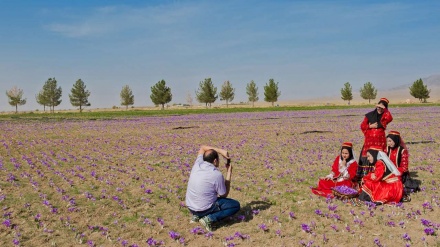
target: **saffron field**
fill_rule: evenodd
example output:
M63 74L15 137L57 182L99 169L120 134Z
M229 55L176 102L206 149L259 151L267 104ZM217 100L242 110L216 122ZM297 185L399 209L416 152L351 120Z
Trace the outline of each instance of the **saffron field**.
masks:
M400 131L409 149L411 175L422 182L422 191L412 195L412 202L395 205L355 207L343 201L323 198L311 193L310 187L315 186L319 177L328 174L343 141L352 141L358 157L364 138L359 127L365 113L373 109L293 111L184 115L105 120L68 120L48 121L24 120L0 121L0 246L243 246L439 246L440 210L440 177L438 169L440 162L440 107L423 107L391 108L394 119L387 129ZM202 144L228 149L232 158L233 170L230 197L239 200L242 208L236 215L219 224L214 232L206 232L199 223L189 224L190 215L184 204L187 180L197 152Z

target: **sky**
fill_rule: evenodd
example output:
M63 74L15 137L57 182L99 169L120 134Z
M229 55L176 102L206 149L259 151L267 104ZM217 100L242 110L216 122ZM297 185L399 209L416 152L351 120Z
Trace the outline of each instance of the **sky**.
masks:
M18 108L24 112L43 108L36 103L35 96L49 78L55 78L63 90L62 103L54 109L73 109L68 96L75 82L80 78L91 93L89 98L90 108L109 108L120 105L120 93L124 85L128 85L134 92L134 107L154 106L150 99L151 86L163 79L172 91L173 99L170 103L187 103L188 93L194 98L200 82L210 77L219 92L223 83L228 80L235 88L235 103L247 101L246 86L253 79L258 86L260 101L264 99L264 87L272 77L278 83L281 92L280 101L315 98L338 95L345 82L350 82L354 91L358 91L364 83L371 82L378 90L396 87L440 72L439 60L440 56L440 1L293 1L281 0L267 1L251 0L247 1L227 0L218 1L174 0L124 1L67 0L39 1L0 0L0 111L12 111L16 108L9 105L5 92L15 86L23 90L28 103Z

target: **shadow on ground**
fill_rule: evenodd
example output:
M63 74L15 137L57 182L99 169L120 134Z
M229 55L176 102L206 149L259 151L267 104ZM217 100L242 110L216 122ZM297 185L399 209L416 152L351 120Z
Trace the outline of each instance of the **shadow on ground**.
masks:
M258 214L262 211L269 209L272 205L270 202L260 201L253 201L241 206L240 210L234 215L223 220L218 223L216 228L226 227L229 226L243 222L248 222L252 220L254 216Z

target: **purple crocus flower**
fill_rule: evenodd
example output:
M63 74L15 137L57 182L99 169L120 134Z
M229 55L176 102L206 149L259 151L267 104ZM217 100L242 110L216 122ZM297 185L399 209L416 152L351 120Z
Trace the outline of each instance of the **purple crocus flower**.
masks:
M260 224L259 227L261 230L266 231L268 230L267 226L263 223L264 224Z
M309 225L303 223L302 225L301 223L302 230L308 233L312 232L311 231L311 229Z
M5 219L7 220L4 220L2 224L8 228L11 226L11 222L10 219Z
M424 231L426 235L435 235L435 230L432 228L425 228Z
M178 239L180 236L181 235L177 232L171 231L169 233L170 238L172 238L174 240Z

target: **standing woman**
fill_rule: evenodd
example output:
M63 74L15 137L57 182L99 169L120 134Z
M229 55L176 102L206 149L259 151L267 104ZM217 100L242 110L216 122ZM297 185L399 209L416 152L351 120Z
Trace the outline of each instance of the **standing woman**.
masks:
M374 167L368 162L367 157L367 150L372 146L378 146L382 147L382 151L386 149L386 142L385 131L387 126L393 119L391 114L388 109L388 105L389 101L385 98L381 98L377 105L376 104L376 109L366 114L363 121L360 126L365 138L364 143L359 159L358 165L358 169L356 174L358 181L367 174L372 171Z
M326 176L319 179L318 185L316 188L312 188L312 191L314 194L326 197L333 197L332 188L336 186L340 186L344 185L349 187L353 187L353 183L352 181L356 174L357 167L357 163L353 155L352 144L351 142L344 142L341 149L340 154L336 157L332 166L332 170L330 174Z
M367 160L374 166L374 170L362 178L362 190L357 201L370 201L377 204L394 203L399 203L403 195L403 186L399 177L401 174L397 168L383 151L382 146L371 146L367 153Z

